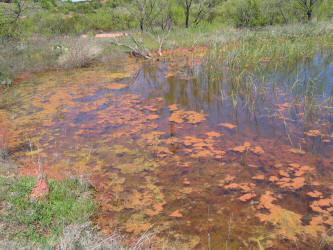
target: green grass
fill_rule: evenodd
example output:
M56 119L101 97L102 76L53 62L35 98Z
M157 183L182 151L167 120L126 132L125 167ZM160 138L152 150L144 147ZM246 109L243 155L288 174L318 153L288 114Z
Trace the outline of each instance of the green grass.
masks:
M77 179L70 179L59 181L49 181L50 191L49 195L36 202L30 201L29 196L37 179L30 177L0 177L0 249L65 249L77 249L122 250L154 249L166 244L167 242L155 241L155 232L147 232L143 234L136 240L132 239L128 240L127 236L118 234L105 235L97 230L99 229L90 222L90 217L96 214L97 205L93 198L93 193L86 182L82 182ZM177 249L174 246L168 249ZM173 246L175 244L167 243Z
M226 95L236 108L241 103L246 105L248 109L254 112L258 101L269 85L285 88L286 93L294 96L295 100L301 100L307 117L313 114L315 110L313 105L319 105L314 102L315 95L323 93L321 83L317 83L316 75L312 75L310 79L294 79L295 73L300 68L296 65L313 65L309 72L315 68L315 65L311 64L314 55L320 53L325 54L328 58L332 56L333 42L333 25L329 23L324 24L317 24L278 26L267 27L256 31L242 30L237 39L229 39L227 42L219 41L207 52L206 62L202 64L203 81L208 81L208 85L215 84L221 89L222 95ZM289 74L290 78L285 81L286 86L282 86L280 77L282 72L285 76ZM319 73L321 69L317 69Z
M211 48L219 47L218 56L223 53L224 58L230 57L236 64L243 68L250 63L253 67L259 58L273 55L285 60L293 61L295 58L293 55L303 56L313 52L315 48L317 38L322 45L327 40L327 44L331 44L330 39L332 37L333 25L331 22L319 22L314 24L298 24L282 26L273 26L257 29L236 29L220 25L212 25L187 29L183 28L176 28L171 31L164 43L162 49L164 50L182 47L191 48L197 46L205 46ZM88 38L72 37L66 37L57 35L49 39L48 37L40 36L33 38L28 38L22 41L0 42L0 70L3 76L7 78L15 78L18 74L31 71L36 72L51 69L72 68L78 65L90 65L91 62L106 63L118 63L120 59L126 60L128 49L121 48L111 44L110 39L99 39L92 36ZM158 49L157 34L153 35L133 31L132 33L138 40L142 40L144 45L148 50L153 51ZM126 44L134 45L129 37L119 38L119 42ZM67 55L71 60L64 63L59 58ZM90 54L92 48L100 53L93 56L84 56ZM256 45L257 41L261 43L260 50ZM77 53L78 50L87 52L85 53Z
M46 245L50 239L58 237L63 233L63 229L67 226L74 223L83 223L89 220L89 217L93 215L96 205L93 199L93 194L88 185L77 180L49 181L50 188L50 192L48 196L36 202L30 201L29 196L36 181L33 177L12 178L0 177L0 204L1 211L0 224L2 224L2 228L0 231L0 241L5 239L8 240L33 243Z
M151 232L144 233L136 240L127 241L126 235L115 234L106 235L98 231L98 227L89 220L98 213L98 204L94 198L94 192L86 181L78 178L74 179L54 180L48 180L50 190L49 195L44 197L37 201L33 201L29 199L30 194L36 183L36 178L30 177L14 177L17 173L17 169L15 163L9 156L4 148L0 147L0 249L28 249L94 249L127 250L152 249L158 242L154 241L155 233Z

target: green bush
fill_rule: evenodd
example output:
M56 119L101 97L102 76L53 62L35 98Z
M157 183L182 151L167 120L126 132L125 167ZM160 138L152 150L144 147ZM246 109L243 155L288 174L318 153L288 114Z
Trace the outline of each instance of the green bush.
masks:
M238 3L235 9L235 13L233 13L233 18L235 23L237 27L250 27L263 26L268 23L267 22L262 14L260 9L259 6L258 0L246 0L245 2L243 1Z

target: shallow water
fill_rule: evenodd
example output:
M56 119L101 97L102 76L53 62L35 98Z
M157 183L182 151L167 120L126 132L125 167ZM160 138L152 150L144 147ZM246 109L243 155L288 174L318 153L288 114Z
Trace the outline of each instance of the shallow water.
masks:
M104 230L112 233L115 229L135 237L147 231L157 231L157 238L167 246L176 244L178 248L219 249L254 248L265 247L288 249L296 244L304 248L315 246L319 236L333 226L333 137L332 105L333 83L333 61L331 56L324 53L282 71L267 72L267 76L258 78L250 90L242 89L232 101L231 95L232 89L226 80L215 82L208 80L204 57L191 54L180 58L170 58L156 62L134 62L110 68L94 68L65 72L52 72L31 76L15 87L2 91L0 104L1 140L9 149L20 164L22 173L37 172L38 156L48 175L55 178L73 175L81 175L90 179L97 192L97 199L102 205L94 221Z

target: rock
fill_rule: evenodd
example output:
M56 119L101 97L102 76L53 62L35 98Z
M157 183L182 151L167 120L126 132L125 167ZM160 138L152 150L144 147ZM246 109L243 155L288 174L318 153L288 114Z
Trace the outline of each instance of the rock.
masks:
M40 197L44 197L48 195L49 193L49 186L45 178L42 178L38 180L30 195L30 199L35 201L39 199Z
M184 216L177 210L175 211L171 214L168 216L173 217L179 218Z

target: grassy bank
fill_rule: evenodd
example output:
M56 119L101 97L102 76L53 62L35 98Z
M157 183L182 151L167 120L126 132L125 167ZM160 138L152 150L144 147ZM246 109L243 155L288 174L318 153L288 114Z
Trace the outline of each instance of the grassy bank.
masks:
M50 246L55 245L53 241L61 235L66 227L74 223L81 224L86 223L93 214L96 205L93 199L93 194L86 183L77 180L49 181L50 191L49 195L43 199L36 201L30 200L29 196L35 184L36 180L32 177L12 178L0 177L0 195L2 215L0 220L1 226L0 237L4 242L12 241L26 243L34 245Z
M8 152L7 146L0 133L0 229L0 250L23 249L52 249L65 250L72 249L99 249L122 250L150 249L155 244L160 244L154 240L155 233L147 232L137 239L128 239L126 235L121 235L116 232L107 235L100 231L91 221L98 211L98 204L95 200L95 192L91 185L86 180L76 177L60 180L47 180L49 191L48 195L32 200L30 196L36 186L37 178L29 176L18 176L18 167Z
M90 220L94 215L98 206L94 199L94 192L88 183L80 179L52 180L48 181L50 191L48 195L37 200L31 200L29 196L35 186L37 179L33 177L15 177L17 173L15 164L4 150L0 150L0 214L0 249L110 249L114 250L129 249L140 249L143 247L150 247L153 243L152 239L154 234L147 233L137 240L129 244L125 237L116 234L107 236L99 232Z
M300 50L304 49L304 44L313 45L307 41L325 38L331 38L333 29L333 22L319 22L321 23L297 24L282 26L268 26L264 28L256 29L246 29L224 28L211 27L211 29L192 28L188 29L174 29L166 36L166 33L157 33L155 34L135 32L131 35L137 39L144 48L150 51L157 51L159 47L158 39L158 35L166 37L161 50L168 50L182 47L187 48L192 48L197 46L216 47L225 47L216 53L224 54L234 50L225 45L231 42L239 41L244 45L247 40L246 46L240 46L241 52L238 52L234 62L245 65L249 59L249 52L252 46L256 55L252 52L250 59L254 61L263 56L272 52L270 46L275 44L274 48L278 48L295 54L301 52ZM1 78L4 79L8 78L12 79L20 73L53 69L63 69L84 67L94 63L113 64L126 59L130 50L125 47L120 47L110 43L113 41L133 47L135 46L131 36L127 36L119 38L96 38L92 36L86 38L82 37L57 36L52 38L38 37L26 39L18 42L4 43L0 44L0 60ZM255 48L257 41L269 41L263 52L258 53L258 49ZM308 50L303 50L303 54L308 52ZM311 49L308 45L306 49ZM285 42L280 43L281 39Z
M239 38L227 43L217 43L208 50L206 61L201 66L201 82L206 82L208 86L217 86L224 100L230 101L235 108L244 107L255 116L259 104L271 95L276 96L279 89L284 91L290 98L291 102L304 110L306 123L311 120L313 122L317 121L324 110L329 110L333 102L333 95L325 96L325 101L322 100L324 84L321 80L321 72L325 66L318 63L319 59L330 61L333 55L333 23L328 23L312 25L273 26L256 32L245 31ZM271 86L275 93L267 93L267 86Z
M137 249L148 248L154 243L152 240L154 234L147 233L139 239L131 244L129 244L125 237L118 235L112 235L106 236L97 231L90 221L90 217L94 215L96 204L93 199L93 193L86 182L79 181L78 179L73 179L58 181L49 181L50 189L49 195L38 201L30 201L29 196L37 179L30 177L12 178L4 177L0 177L0 209L1 213L0 222L0 249L106 249L118 250L127 249Z
M240 88L247 84L257 84L259 80L264 83L273 78L281 71L293 71L298 64L307 60L311 61L316 54L323 53L328 57L332 54L333 44L333 23L319 23L315 25L300 25L274 26L253 32L248 30L242 30L236 39L226 39L227 42L215 40L207 54L206 61L202 66L205 73L211 83L226 80L232 88L233 92L240 92ZM250 86L246 86L247 89L255 89Z

